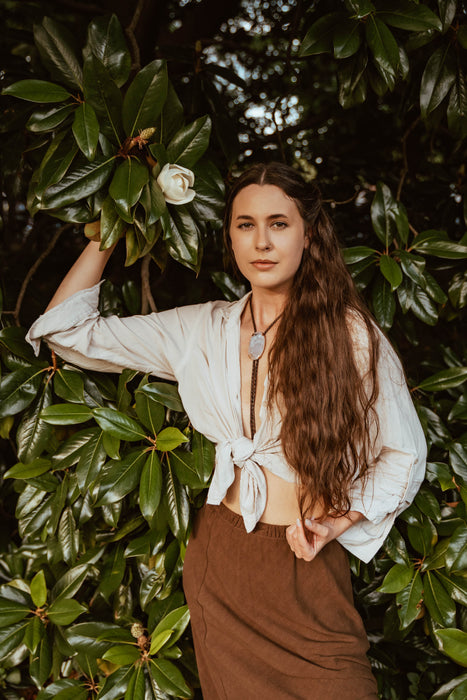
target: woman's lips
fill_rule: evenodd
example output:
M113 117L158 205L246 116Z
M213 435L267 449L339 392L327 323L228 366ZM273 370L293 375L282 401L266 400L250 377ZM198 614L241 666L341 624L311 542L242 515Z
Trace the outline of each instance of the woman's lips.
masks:
M262 260L256 260L251 263L256 269L261 270L268 270L275 266L278 263L272 262L274 261Z

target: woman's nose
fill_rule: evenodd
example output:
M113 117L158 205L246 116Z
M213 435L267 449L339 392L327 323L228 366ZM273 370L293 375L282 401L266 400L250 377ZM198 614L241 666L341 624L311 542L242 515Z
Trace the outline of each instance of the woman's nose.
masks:
M269 235L269 233L266 227L258 227L256 240L255 243L257 250L265 250L270 249L271 245L271 241Z

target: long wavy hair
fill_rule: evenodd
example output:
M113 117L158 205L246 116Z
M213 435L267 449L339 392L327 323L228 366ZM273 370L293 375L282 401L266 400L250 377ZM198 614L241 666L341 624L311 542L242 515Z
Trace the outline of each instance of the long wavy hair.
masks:
M296 274L269 355L269 407L274 403L281 408L282 418L280 438L285 458L298 473L301 485L299 505L303 516L314 506L320 505L322 517L346 514L351 508L349 493L352 482L357 476L364 479L371 462L371 446L377 431L377 418L373 407L378 395L377 366L379 351L379 342L375 324L369 311L360 298L343 258L332 221L323 208L321 194L316 185L305 182L297 171L281 163L253 165L235 181L228 195L224 219L224 239L227 250L236 268L230 236L233 201L240 190L252 184L277 186L294 201L305 223L309 241ZM355 326L364 337L364 353L367 363L364 372L356 366Z

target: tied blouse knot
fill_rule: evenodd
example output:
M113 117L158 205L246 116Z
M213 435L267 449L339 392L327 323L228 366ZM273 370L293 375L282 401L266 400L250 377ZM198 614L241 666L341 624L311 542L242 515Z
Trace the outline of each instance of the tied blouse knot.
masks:
M194 428L216 444L216 463L206 502L216 505L221 503L235 478L235 466L240 468L240 506L246 530L252 531L263 514L267 500L266 469L288 482L298 483L297 474L286 461L280 442L281 417L277 408L267 409L267 378L260 410L260 425L253 439L244 436L242 421L240 363L240 320L249 295L235 302L217 301L177 308L153 314L123 318L115 316L101 317L98 310L100 284L76 293L38 318L26 337L38 354L41 337L64 359L86 369L115 372L130 368L168 380L176 381L185 410ZM382 333L378 368L379 394L375 407L379 424L373 448L372 460L366 479L355 478L349 495L352 509L362 513L366 518L355 524L337 539L343 546L364 561L369 561L383 543L397 515L411 503L423 479L426 459L426 445L422 429L408 391L400 362ZM363 322L350 318L356 364L364 377L368 364L368 340Z

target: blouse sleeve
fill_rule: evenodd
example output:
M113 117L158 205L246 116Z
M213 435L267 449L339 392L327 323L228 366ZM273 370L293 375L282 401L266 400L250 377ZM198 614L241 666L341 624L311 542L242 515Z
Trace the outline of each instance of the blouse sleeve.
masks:
M61 358L86 369L115 372L120 372L125 368L130 368L171 380L176 379L177 369L184 360L196 320L198 305L177 308L162 312L124 318L115 316L101 317L98 308L100 284L76 293L38 318L31 327L26 337L37 355L42 337Z
M367 563L383 544L396 518L413 500L424 478L427 448L423 431L407 387L400 361L382 333L380 339L380 357L378 365L379 394L375 406L378 422L378 432L373 448L372 463L366 479L356 479L350 493L351 509L362 513L366 518L355 524L339 537L340 544ZM362 368L363 358L368 357L367 349L357 342L356 353L357 364Z

